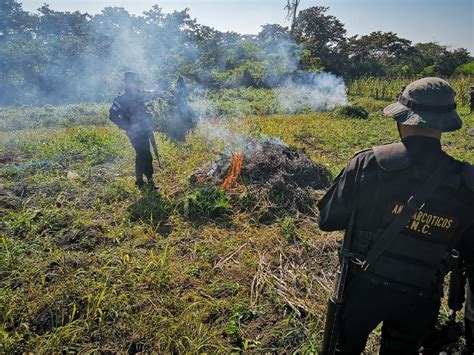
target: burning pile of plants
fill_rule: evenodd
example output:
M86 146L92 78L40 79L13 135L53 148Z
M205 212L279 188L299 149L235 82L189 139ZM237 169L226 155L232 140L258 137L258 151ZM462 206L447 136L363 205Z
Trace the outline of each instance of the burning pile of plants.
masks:
M227 190L237 197L237 204L243 209L257 212L258 219L288 215L298 217L299 214L313 214L319 194L318 191L328 186L331 180L331 174L327 168L313 162L303 150L295 149L276 139L266 139L248 141L242 150L229 154L222 154L214 160L200 167L191 175L190 180L191 185L196 188L206 186L219 187Z

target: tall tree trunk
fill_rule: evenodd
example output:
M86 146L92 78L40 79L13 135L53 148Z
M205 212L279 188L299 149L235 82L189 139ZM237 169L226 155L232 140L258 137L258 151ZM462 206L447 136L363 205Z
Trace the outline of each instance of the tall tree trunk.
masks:
M301 0L287 0L287 4L284 8L288 11L287 18L287 19L291 21L290 33L292 37L293 35L294 37L295 26L296 24L297 10Z

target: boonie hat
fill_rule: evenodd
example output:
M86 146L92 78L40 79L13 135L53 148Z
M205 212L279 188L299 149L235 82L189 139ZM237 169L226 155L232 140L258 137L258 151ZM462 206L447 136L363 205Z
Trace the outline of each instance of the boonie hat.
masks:
M457 130L462 127L462 122L456 110L455 96L456 94L450 83L440 78L430 77L418 80L411 83L403 89L398 98L398 102L387 106L384 110L384 114L391 117L400 124L432 129L437 131L448 132Z

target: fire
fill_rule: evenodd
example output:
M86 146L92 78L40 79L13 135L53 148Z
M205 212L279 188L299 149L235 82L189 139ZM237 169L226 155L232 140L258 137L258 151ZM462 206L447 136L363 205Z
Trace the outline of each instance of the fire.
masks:
M241 171L243 161L244 157L243 153L239 153L235 152L237 153L233 153L231 163L231 169L229 174L225 179L221 185L221 188L228 189L232 188L236 183L237 185L237 179Z

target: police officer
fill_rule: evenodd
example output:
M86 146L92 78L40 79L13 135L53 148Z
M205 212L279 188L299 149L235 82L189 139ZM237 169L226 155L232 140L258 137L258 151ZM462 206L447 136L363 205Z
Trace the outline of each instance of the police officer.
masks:
M186 138L186 134L195 127L194 113L188 103L189 93L183 77L179 76L175 87L174 94L171 99L170 102L172 108L169 113L169 120L166 128L166 132L174 142L184 142Z
M125 130L129 138L136 153L135 167L136 179L136 186L141 187L145 186L144 175L147 179L147 186L153 189L156 189L153 179L153 174L152 155L150 151L150 135L153 134L153 127L152 118L146 107L144 93L140 88L141 82L137 73L131 72L126 72L124 76L125 87L125 91L114 99L110 112L110 119L119 127Z
M442 132L460 130L462 123L456 111L455 92L448 82L438 78L425 78L411 83L402 91L397 102L385 108L384 113L397 121L401 142L380 146L360 152L354 156L319 203L320 216L319 225L322 231L344 230L352 217L354 222L350 249L353 255L346 293L339 343L339 349L341 354L359 354L364 350L369 334L383 321L380 353L385 354L417 354L423 338L435 327L442 294L443 277L448 271L447 255L454 255L453 247L461 252L461 257L471 264L474 256L474 166L453 159L442 150L440 140ZM378 239L405 207L409 198L427 181L441 165L445 177L420 209L412 215L409 222L383 250L375 264L366 269L363 262Z

